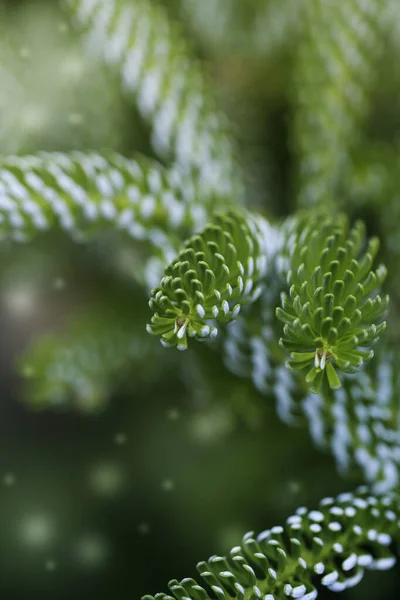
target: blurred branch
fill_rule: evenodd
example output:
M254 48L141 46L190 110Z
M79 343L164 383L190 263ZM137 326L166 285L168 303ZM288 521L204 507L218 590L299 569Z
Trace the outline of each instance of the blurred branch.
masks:
M61 227L77 242L108 228L117 229L141 244L146 257L138 277L144 277L150 287L154 281L154 267L163 268L163 263L173 256L181 240L206 220L208 208L190 176L184 176L174 168L167 170L157 163L139 156L137 160L129 160L115 153L90 153L74 152L69 154L53 153L42 153L35 156L19 156L4 158L0 161L0 231L3 238L25 241L36 234L54 227ZM148 260L157 256L159 263L147 271Z
M210 53L230 55L232 53L242 55L248 59L268 58L285 48L288 38L293 44L300 32L304 3L287 0L249 0L245 3L241 0L203 0L199 2L195 0L180 0L182 16L189 24L203 44L205 52Z
M160 5L144 0L129 2L125 0L96 0L89 2L82 0L63 0L63 5L85 37L88 50L101 58L120 74L121 82L126 93L133 96L141 114L152 126L152 139L154 147L161 157L175 161L185 170L195 169L198 174L203 193L216 193L221 196L241 199L242 187L235 158L235 146L232 140L226 117L219 111L213 97L211 85L200 62L195 58L190 45L182 34L180 25L169 19L166 10Z
M299 181L298 200L300 205L311 206L321 203L333 203L338 186L346 172L350 151L359 141L359 131L366 119L370 105L372 89L377 77L379 61L384 51L383 36L387 34L390 26L386 5L376 0L352 0L339 4L317 0L308 1L305 13L306 25L297 56L294 73L295 83L295 113L293 137L294 148L298 158Z
M166 368L166 362L157 359L161 348L152 344L145 331L145 319L141 306L126 300L122 302L113 297L89 305L85 310L70 317L63 332L44 334L36 338L21 358L19 365L20 372L26 379L25 384L24 399L34 409L74 407L81 412L92 413L103 409L110 397L123 381L130 381L135 386L148 380L155 380L157 371Z

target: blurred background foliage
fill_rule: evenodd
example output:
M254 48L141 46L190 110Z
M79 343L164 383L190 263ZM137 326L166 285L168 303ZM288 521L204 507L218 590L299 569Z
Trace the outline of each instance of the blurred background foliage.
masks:
M287 428L277 417L273 400L261 396L250 383L228 373L219 354L203 347L183 354L164 351L144 330L149 317L146 292L131 277L142 259L136 247L109 234L84 245L75 245L59 233L42 235L27 247L3 241L0 247L1 352L0 481L0 597L9 600L28 598L44 600L131 598L166 588L169 578L194 576L194 564L214 551L225 552L246 530L257 530L283 521L299 504L314 505L322 496L334 494L359 483L338 478L332 458L315 451L306 429ZM312 40L313 3L279 0L163 0L172 18L180 19L195 52L204 60L220 104L232 121L252 205L280 218L295 207L297 183L303 176L296 156L308 110L315 104L317 118L321 99L307 80L307 43L299 48L301 12L307 8ZM149 130L121 91L119 79L94 58L83 53L78 38L55 0L0 0L0 154L111 148L129 156L134 150L152 156ZM372 21L375 37L366 44L366 63L374 62L367 100L361 106L356 130L349 129L350 149L339 164L330 164L331 143L340 149L342 138L334 135L336 107L343 117L358 107L335 96L340 90L327 90L326 104L333 98L333 141L313 149L325 172L330 169L336 205L366 220L370 234L377 233L382 239L382 258L396 275L400 257L400 204L398 199L400 112L399 24L383 34ZM342 594L343 599L397 598L400 576L396 571L368 576L357 589ZM398 340L400 289L397 275L389 279L393 301L389 336ZM317 164L311 185L323 185ZM295 86L294 71L304 84Z

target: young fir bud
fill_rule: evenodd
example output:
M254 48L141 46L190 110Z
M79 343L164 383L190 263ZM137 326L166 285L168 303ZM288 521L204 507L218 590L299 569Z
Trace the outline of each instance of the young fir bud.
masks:
M261 293L261 282L266 270L270 234L272 230L263 218L231 211L226 214L217 214L209 225L200 233L192 237L187 241L179 255L166 269L160 286L152 291L149 306L155 313L147 327L149 333L160 336L163 345L183 350L187 348L188 336L201 340L212 338L217 335L218 325L230 322L238 316L241 306L245 303L254 301Z
M298 228L292 240L293 244L289 251L287 279L288 291L282 293L282 307L276 310L277 318L284 323L281 345L290 352L290 359L287 364L290 369L307 369L306 381L314 392L318 392L325 375L331 388L335 389L342 386L336 369L349 373L354 373L373 356L372 346L386 326L384 319L388 305L388 296L381 296L379 292L386 275L386 269L382 264L374 271L372 266L379 247L379 239L373 238L365 244L365 228L362 222L358 222L350 230L346 217L319 217L301 221L302 229Z

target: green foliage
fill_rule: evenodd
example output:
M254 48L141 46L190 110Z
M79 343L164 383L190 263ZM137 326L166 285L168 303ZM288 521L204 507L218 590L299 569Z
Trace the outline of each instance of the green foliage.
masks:
M357 212L368 211L374 222L375 229L380 232L385 258L389 269L396 270L400 254L400 206L398 199L399 143L388 145L378 142L364 147L353 154L351 171L344 191L343 200L351 203L352 210ZM399 295L399 288L396 277L391 282L392 289Z
M127 236L140 243L149 257L158 256L165 261L171 258L183 239L205 220L207 213L203 202L199 201L195 183L191 177L183 174L175 168L167 169L158 163L139 156L136 160L127 159L116 153L91 153L73 152L68 154L58 153L41 153L37 155L8 157L0 160L0 232L3 238L25 241L39 232L59 227L77 241L88 239L97 233L111 228L119 230ZM143 277L149 276L144 268Z
M371 91L376 80L379 60L383 53L383 35L388 32L387 3L376 0L349 0L339 3L327 2L323 0L310 0L305 7L303 34L297 53L297 59L294 68L294 101L295 105L294 146L299 159L299 203L304 206L311 206L326 202L333 203L342 178L348 166L350 152L359 139L359 132L367 117L371 99Z
M237 317L243 303L254 302L261 292L260 284L265 273L268 256L268 248L273 242L273 231L264 219L233 212L225 214L217 214L209 225L199 234L195 235L188 240L176 259L167 267L160 286L153 289L150 300L150 307L155 313L148 328L150 333L161 336L162 343L167 346L176 346L181 350L187 349L187 336L201 339L214 338L219 330L209 322L215 319L219 323L227 323Z
M286 423L292 425L299 422L300 403L306 389L303 381L298 377L296 372L287 369L284 363L286 352L279 346L279 326L275 317L275 308L279 302L281 291L285 283L278 265L282 256L279 250L268 263L263 289L259 299L254 303L248 306L244 306L236 322L229 325L224 331L222 342L222 352L227 369L239 376L249 378L260 393L275 402L278 415Z
M227 368L241 376L250 377L260 393L275 400L280 417L290 424L307 423L314 442L334 455L340 473L355 471L372 489L323 500L317 512L302 508L281 528L276 526L256 537L249 533L227 558L215 556L198 566L205 588L190 579L170 582L171 594L178 600L276 600L288 597L311 600L317 597L316 580L333 591L340 592L360 582L365 568L385 569L393 566L399 542L400 502L398 494L400 457L398 350L395 343L374 362L372 348L384 330L388 299L380 290L386 276L385 266L372 267L379 249L378 237L366 242L366 228L360 220L350 227L348 216L294 215L275 227L259 214L239 210L244 198L244 186L228 119L218 108L213 82L178 24L168 17L172 8L149 0L62 0L62 4L83 36L85 51L110 67L150 130L152 148L164 165L146 157L128 158L114 152L41 153L0 158L0 233L3 239L23 242L49 229L65 230L75 241L88 240L101 231L116 231L139 251L140 263L130 270L135 279L151 290L150 307L154 314L147 329L166 346L186 350L189 337L206 342L221 334L212 347L222 353ZM332 205L356 216L372 207L388 267L396 269L398 256L397 159L387 147L363 146L379 62L384 54L383 34L390 31L388 14L394 18L393 4L369 0L347 0L341 3L313 0L305 4L286 1L252 2L241 35L235 33L244 3L181 0L178 6L192 16L191 28L201 32L212 16L214 27L199 36L230 54L268 57L268 76L277 78L266 104L275 108L274 94L286 87L281 118L294 156L286 157L280 144L269 143L268 157L281 153L286 167L281 180L297 179L292 193L298 205ZM88 412L101 407L122 376L133 366L144 376L147 358L153 375L163 362L151 338L144 338L144 325L134 305L127 310L106 312L102 306L72 322L68 336L49 335L33 345L23 360L22 371L29 379L27 396L35 407L63 405L69 401ZM288 214L274 197L271 203L279 214ZM255 114L264 114L263 96ZM172 596L158 593L157 600L172 600ZM7 105L0 95L0 111Z
M344 475L355 471L378 492L394 489L399 485L400 443L400 403L398 393L400 386L400 378L397 367L398 359L394 353L381 351L376 361L369 363L368 370L344 378L343 387L335 391L326 389L322 395L307 395L302 403L313 441L322 449L328 449L334 456L340 473Z
M86 2L82 0L63 0L66 11L74 17L77 27L82 30L90 50L119 72L124 91L134 97L141 115L152 126L152 142L157 153L163 158L177 163L185 170L194 169L198 175L204 193L241 198L242 186L235 159L235 151L226 117L218 110L212 93L210 84L200 61L196 60L179 24L169 19L165 7L147 0L114 0Z
M150 377L149 371L145 369L142 363L143 356L147 356L149 364L159 364L160 370L166 363L157 360L157 349L146 334L144 316L138 307L133 314L131 304L124 303L113 298L112 308L104 299L91 305L84 311L70 317L64 331L39 336L25 352L20 361L19 369L25 380L25 400L32 408L42 410L46 408L61 409L73 407L83 413L94 413L104 409L111 394L127 379L131 377L136 385ZM151 377L155 375L154 365L151 367Z
M318 596L314 581L334 592L340 592L359 584L365 569L378 570L389 569L395 564L400 542L399 518L400 514L400 499L397 493L384 496L370 496L366 487L353 494L342 494L336 498L324 498L316 511L303 507L298 509L295 515L287 519L285 526L274 527L256 536L251 532L245 535L241 544L233 548L228 557L214 556L206 562L200 562L197 567L204 582L203 587L190 577L181 581L173 580L168 584L172 595L161 593L154 596L145 596L143 600L209 600L213 598L239 600L283 600L288 597L312 600Z
M353 373L373 357L373 351L367 349L377 341L386 324L383 320L388 304L388 296L382 298L378 293L386 275L386 268L380 265L376 271L371 270L379 245L378 239L372 237L364 251L365 229L360 221L349 231L347 218L335 218L307 219L300 224L298 233L288 242L290 246L289 268L287 278L289 293L282 293L282 308L277 308L277 316L284 324L284 336L279 343L291 353L291 360L287 362L290 369L308 369L306 379L314 392L318 392L326 374L329 385L333 390L341 386L335 367L347 373Z
M243 55L248 60L268 57L282 49L287 39L296 39L303 22L302 14L304 9L303 4L298 2L294 3L288 0L248 0L245 4L240 0L202 0L201 4L196 0L179 0L182 13L203 43L206 52L218 52L218 57L222 53L233 53Z
M266 397L275 402L278 415L287 425L308 427L311 437L318 448L333 454L339 473L343 476L356 475L366 481L378 491L384 491L397 487L399 479L400 444L399 404L397 391L400 387L400 382L396 367L396 355L393 351L378 349L377 359L368 363L367 368L343 377L341 388L336 390L324 385L318 394L308 393L308 386L300 370L286 370L284 363L284 354L278 343L278 325L272 316L283 281L273 266L268 275L265 290L257 302L241 312L238 320L226 329L223 340L223 353L226 367L238 376L250 378L257 389Z

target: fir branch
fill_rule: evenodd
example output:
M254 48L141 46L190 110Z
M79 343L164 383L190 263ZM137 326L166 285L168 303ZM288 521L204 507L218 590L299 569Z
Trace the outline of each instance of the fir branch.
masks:
M324 385L319 394L308 394L304 380L299 371L287 370L283 364L284 357L277 343L277 328L271 316L281 282L276 273L269 276L261 297L256 303L241 313L237 321L226 328L223 340L223 354L226 367L240 377L250 378L255 386L263 395L275 400L277 413L281 420L291 426L300 425L307 427L316 446L334 456L339 473L343 476L355 473L380 493L394 488L399 483L400 453L400 407L397 391L400 387L400 379L396 369L397 360L393 353L379 353L377 360L369 362L366 370L360 370L354 375L343 377L343 387L335 391Z
M276 313L279 320L284 323L284 336L280 341L281 345L290 352L291 359L287 363L288 367L295 370L308 369L306 381L314 392L318 392L326 375L330 388L338 388L341 384L335 367L347 373L355 372L374 355L370 348L379 338L386 325L383 320L388 304L388 296L382 297L378 293L386 275L386 269L382 264L373 272L372 265L379 248L379 240L373 237L365 248L365 229L363 223L358 222L350 230L346 217L341 216L334 219L327 217L305 217L300 222L297 232L288 240L289 260L287 279L289 293L282 292L282 308L278 308Z
M298 424L301 412L300 403L304 393L304 387L298 377L285 367L281 349L275 336L276 329L265 316L274 309L269 303L264 305L263 298L260 299L251 311L243 310L237 321L228 326L223 339L223 355L226 368L237 376L251 379L254 386L261 394L275 401L276 411L280 419L287 424L292 426Z
M212 323L223 324L236 319L240 311L242 304L254 302L260 294L263 277L266 273L268 258L275 249L276 234L272 227L261 217L231 211L226 214L216 214L212 222L201 232L188 240L179 255L166 269L161 284L152 291L149 306L155 313L147 330L154 335L160 335L163 345L177 347L181 350L187 349L187 337L194 337L201 340L216 337L218 330Z
M304 384L295 373L287 369L284 364L285 352L279 345L279 332L275 316L275 307L279 301L281 289L284 285L284 280L280 274L278 265L282 255L282 248L279 249L269 262L261 296L255 303L244 307L236 321L228 325L223 332L222 347L224 362L228 370L240 377L250 378L258 392L275 400L277 412L281 420L290 425L298 424L300 409L300 402L305 392Z
M182 240L206 220L209 209L198 191L192 178L181 174L176 168L166 169L156 162L140 157L136 160L129 160L116 153L91 153L73 152L68 154L54 153L41 153L37 155L8 157L0 160L0 233L3 238L25 241L39 232L59 226L77 241L87 239L98 232L111 227L141 243L149 256L158 255L165 263L173 257Z
M400 476L400 404L398 394L400 387L400 378L397 368L398 361L395 355L386 353L369 366L368 372L361 372L354 376L345 378L343 387L339 390L333 391L326 390L320 395L308 395L303 402L303 407L308 420L311 435L318 446L329 450L335 458L339 470L343 475L356 468L362 472L363 479L379 493L395 488L399 484Z
M154 364L165 364L156 360L157 351L149 342L145 332L144 324L137 309L132 313L131 305L116 303L115 298L110 309L110 303L104 302L92 304L90 308L69 318L65 332L43 334L35 339L19 361L19 371L25 379L24 401L33 409L64 408L74 408L82 412L89 413L97 412L103 409L110 396L122 381L126 380L129 373L133 373L134 381L142 380L150 375L145 365L151 364L151 375L154 376Z
M283 365L283 357L276 340L276 325L271 318L272 308L277 295L276 289L280 283L279 277L270 277L259 301L241 314L236 322L228 327L223 340L224 361L228 369L240 377L250 378L255 386L262 394L275 400L278 416L290 426L300 425L308 427L314 443L321 449L329 452L334 456L339 473L343 476L353 475L355 471L379 493L392 489L399 484L400 462L400 407L397 391L400 387L400 379L396 369L397 360L393 352L378 353L378 359L367 364L367 371L361 370L354 375L343 377L343 387L335 391L325 385L318 394L307 393L304 380L298 371L286 370Z
M134 95L140 113L152 126L152 139L154 147L161 157L171 159L185 169L195 169L198 173L203 193L241 198L242 186L234 156L235 151L226 118L217 108L209 83L200 62L195 59L178 23L170 20L164 7L146 0L136 0L132 3L125 0L63 0L63 4L78 28L83 31L89 49L119 72L126 92Z
M335 193L347 168L349 153L358 140L358 133L369 109L369 98L375 78L378 63L383 51L382 35L388 31L386 4L376 0L350 0L339 3L327 2L323 0L313 0L306 3L304 37L299 47L295 69L295 102L294 141L299 160L299 203L305 207L334 201Z
M358 584L363 577L365 569L372 570L390 569L396 562L396 556L399 552L400 532L400 499L398 493L379 496L370 495L367 488L360 488L355 494L349 493L322 500L317 510L299 508L293 516L287 519L285 526L274 527L256 536L251 532L245 535L241 545L235 546L227 557L213 556L206 562L200 562L197 567L204 582L203 586L190 578L181 581L173 580L169 583L170 594L161 593L154 596L145 596L142 600L210 600L215 597L221 600L283 600L289 597L307 600L314 600L319 595L314 582L335 592L341 592Z

